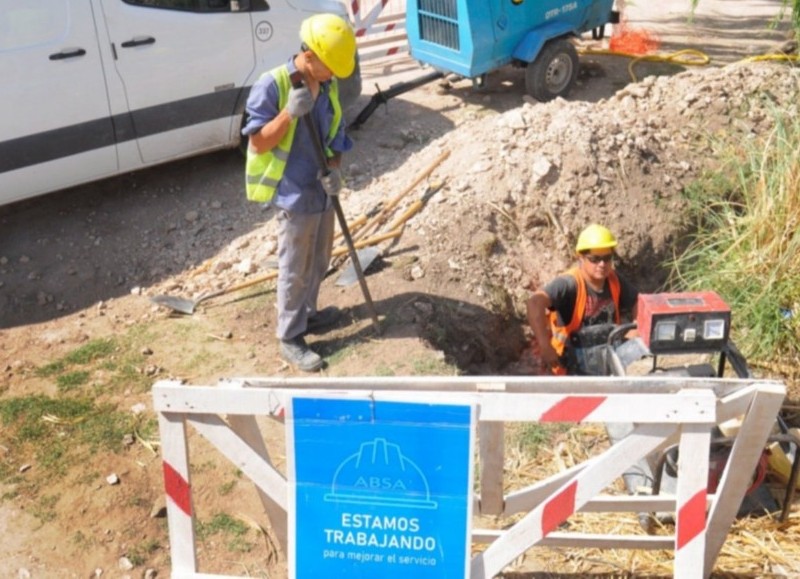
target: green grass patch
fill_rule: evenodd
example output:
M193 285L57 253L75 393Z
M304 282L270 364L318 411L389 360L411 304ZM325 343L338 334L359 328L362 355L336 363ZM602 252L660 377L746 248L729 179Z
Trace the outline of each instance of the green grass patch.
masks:
M54 362L49 363L36 369L36 375L43 377L49 377L58 374L62 372L66 369L66 365L63 360L59 360Z
M327 352L331 350L325 349L322 353L326 361L329 366L334 366L351 356L356 355L359 344L352 344L345 347L335 349L329 354Z
M196 531L199 539L204 540L213 535L221 534L225 536L225 541L226 547L229 551L241 553L252 551L253 545L246 538L250 528L246 523L225 513L216 513L209 522L198 522Z
M123 389L138 393L149 392L154 380L154 378L143 373L139 369L143 361L141 356L136 355L125 358L112 368L113 373L108 384L110 390L114 391Z
M532 458L536 457L542 447L549 447L552 443L553 439L559 434L569 429L570 425L560 423L552 424L530 423L518 423L510 426L507 430L507 442L511 447L516 448L523 454Z
M88 342L67 355L64 360L67 364L84 365L99 359L107 358L114 353L117 348L116 342L112 339L96 339Z
M65 373L56 377L56 384L59 392L67 392L76 389L85 384L89 381L91 375L89 371L80 370Z
M39 499L30 509L31 514L43 523L51 522L57 518L55 507L58 501L58 497L54 495L47 495L39 498Z
M800 121L790 114L775 111L773 131L763 137L749 140L719 141L715 143L722 166L712 174L704 176L687 191L692 232L689 247L671 263L670 287L680 290L714 290L722 296L731 308L734 341L750 360L775 361L794 364L800 356L800 217Z
M104 383L97 383L94 394L98 395L124 389L136 392L148 391L154 380L140 371L145 358L141 353L141 345L151 339L147 331L134 326L125 336L118 336L113 339L99 339L90 341L57 360L48 363L38 368L36 372L39 377L54 377L58 390L63 393L77 391L90 382L92 372L99 369L104 371Z
M143 566L151 555L161 548L160 543L155 539L147 539L133 546L127 553L126 556L134 567Z
M198 538L205 539L212 535L223 533L223 534L242 535L246 534L249 528L244 522L225 513L218 513L213 516L211 520L207 522L198 522L197 529Z
M66 459L69 453L69 446L62 440L54 438L37 450L36 455L39 465L52 474L60 476L65 475L68 471L70 464Z
M72 366L84 366L111 356L117 348L116 341L109 339L99 339L90 341L57 360L48 363L36 369L36 374L41 377L48 377L57 376L57 383L64 382L65 386L69 387L82 376L81 371L71 371Z
M25 397L14 397L0 400L0 419L4 427L12 428L16 426L18 430L17 442L23 442L30 440L36 440L47 431L41 428L42 418L48 415L56 416L68 422L82 420L94 409L94 403L88 399L80 399L54 398L43 395L33 395Z
M219 486L218 492L221 496L225 496L231 494L237 484L237 480L232 480L224 483Z
M373 375L381 377L388 377L396 375L394 369L384 364L380 364L373 372Z
M144 440L151 440L158 439L159 435L158 419L154 417L144 417L139 414L135 429L138 436Z
M459 372L457 367L449 364L443 359L431 357L418 358L411 361L411 373L414 375L458 375Z
M72 538L72 542L76 545L84 549L87 549L94 546L94 541L84 533L80 529L73 534Z
M63 474L86 454L101 451L118 452L122 448L123 435L133 431L135 417L131 414L119 412L113 406L100 404L89 398L61 397L51 397L42 395L0 399L0 419L5 437L12 442L13 454L11 462L27 462L26 457L33 455L45 472L51 475ZM3 482L7 480L11 473L0 470Z

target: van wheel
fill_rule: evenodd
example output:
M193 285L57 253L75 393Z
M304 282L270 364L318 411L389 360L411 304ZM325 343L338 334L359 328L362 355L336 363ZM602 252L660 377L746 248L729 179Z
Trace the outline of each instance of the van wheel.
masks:
M579 67L577 51L571 42L564 38L560 38L548 42L534 61L527 66L525 75L527 92L540 102L547 102L559 96L566 96L573 86L577 78Z

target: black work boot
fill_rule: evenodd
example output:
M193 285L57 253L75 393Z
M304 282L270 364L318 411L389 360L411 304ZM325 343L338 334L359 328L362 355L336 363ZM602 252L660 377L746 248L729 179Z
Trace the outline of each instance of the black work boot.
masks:
M343 314L340 309L334 306L330 306L320 310L313 315L308 317L306 331L309 333L317 333L337 323Z
M300 370L307 372L315 372L320 370L324 364L323 359L309 347L301 335L292 339L280 341L280 354L283 359Z

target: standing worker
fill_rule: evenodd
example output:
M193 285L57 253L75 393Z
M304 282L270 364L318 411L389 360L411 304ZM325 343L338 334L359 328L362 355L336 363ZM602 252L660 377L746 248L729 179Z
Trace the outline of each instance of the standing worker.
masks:
M598 359L596 355L602 353L611 329L620 323L622 312L630 312L633 318L639 291L614 271L613 260L617 240L610 230L601 225L591 224L580 233L576 246L578 264L533 293L527 304L528 321L538 343L542 363L556 374L593 374L604 373L605 366L604 359Z
M341 170L341 154L352 149L353 143L345 134L337 78L348 78L355 68L356 42L352 28L343 18L332 14L318 14L303 20L300 31L301 49L288 62L264 74L252 87L246 106L248 118L242 133L249 136L246 170L246 191L249 200L261 203L271 202L278 210L278 236L277 333L282 358L300 370L311 372L322 369L323 359L306 344L304 334L333 325L342 314L335 306L317 310L320 286L330 263L334 233L335 214L330 197L338 195L343 185ZM306 123L298 123L298 119L310 113L325 149L330 171L324 177L320 175L314 144Z

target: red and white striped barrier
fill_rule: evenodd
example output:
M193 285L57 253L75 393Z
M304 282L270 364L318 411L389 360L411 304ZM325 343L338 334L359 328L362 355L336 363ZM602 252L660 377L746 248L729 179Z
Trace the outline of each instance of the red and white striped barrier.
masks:
M193 520L194 512L188 453L187 424L209 441L256 485L273 530L285 551L287 546L287 508L290 489L286 479L272 464L255 416L268 416L283 422L283 410L294 396L347 398L357 400L460 404L475 404L479 410L481 482L480 496L473 499L474 514L526 514L511 527L503 530L472 528L472 541L492 543L471 559L470 579L488 579L502 572L507 565L533 546L556 546L593 548L674 549L674 576L681 578L708 577L748 486L785 395L783 384L751 380L626 378L622 379L497 377L417 378L324 378L301 380L236 379L216 386L189 386L173 381L159 381L153 388L154 406L159 415L165 488L168 508L172 573L175 578L220 577L198 573ZM504 492L502 424L509 421L589 423L631 422L636 425L628 436L584 462L524 488ZM559 531L561 525L577 512L675 512L675 536L581 534ZM608 495L602 493L633 464L678 440L680 456L676 495ZM711 428L716 424L742 415L743 420L715 495L707 492Z
M359 57L362 62L408 52L407 37L405 29L405 0L379 0L368 7L363 4L358 0L352 0L350 6L351 16L355 28L358 46Z
M357 0L353 0L350 7L355 26L356 37L361 37L365 36L368 30L374 26L378 18L388 3L388 0L381 0L369 9L367 15L362 15L361 9L363 5Z

